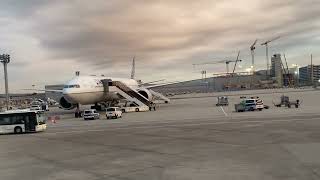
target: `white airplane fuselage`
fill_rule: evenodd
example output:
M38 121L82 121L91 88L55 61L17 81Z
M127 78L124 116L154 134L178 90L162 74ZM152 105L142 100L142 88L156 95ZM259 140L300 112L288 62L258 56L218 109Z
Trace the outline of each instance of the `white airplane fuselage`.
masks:
M79 104L84 105L93 104L101 102L110 101L117 99L119 99L119 97L116 92L105 92L103 84L101 80L108 79L112 81L119 81L131 88L136 90L140 89L137 81L133 79L118 78L114 78L101 76L102 77L96 76L77 76L71 80L64 85L63 92L63 97L68 103L73 104Z

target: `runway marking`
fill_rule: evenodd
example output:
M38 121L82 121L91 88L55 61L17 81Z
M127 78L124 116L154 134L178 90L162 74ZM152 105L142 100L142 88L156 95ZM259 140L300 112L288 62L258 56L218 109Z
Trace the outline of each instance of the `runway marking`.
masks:
M220 107L226 117L229 115L225 112L225 111L221 105Z
M117 130L136 129L157 128L176 127L189 127L203 125L214 125L233 124L237 124L256 123L261 123L265 124L270 123L268 124L275 122L284 122L301 121L305 121L316 120L320 119L317 117L313 117L315 118L303 119L291 119L283 120L279 119L271 120L267 120L247 121L239 121L233 122L227 121L219 122L199 123L179 124L155 125L137 126L133 127L129 126L123 127L109 127L113 129L98 129L80 130L53 132L48 132L44 134L67 134L74 133L93 132L112 131Z

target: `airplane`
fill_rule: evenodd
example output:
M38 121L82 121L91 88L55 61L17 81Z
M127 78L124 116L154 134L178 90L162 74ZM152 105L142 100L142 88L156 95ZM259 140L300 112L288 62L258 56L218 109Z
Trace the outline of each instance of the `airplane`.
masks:
M161 97L161 94L153 91L149 88L165 85L166 84L161 84L146 86L144 85L147 84L157 82L162 80L155 81L147 83L142 83L134 79L135 69L135 59L133 58L132 70L130 79L123 78L119 78L100 76L90 75L92 76L82 76L77 73L76 72L76 76L65 84L62 90L43 90L49 92L58 92L63 94L59 101L60 106L62 109L71 110L77 108L79 111L79 105L94 105L94 108L98 110L102 109L102 106L107 106L107 102L112 103L124 98L118 92L107 89L111 84L112 86L112 82L116 82L127 89L129 88L130 93L133 93L137 96L144 96L142 97L137 97L139 100L147 102L147 101L151 102L155 96ZM167 104L170 100L162 95L162 97L165 101Z

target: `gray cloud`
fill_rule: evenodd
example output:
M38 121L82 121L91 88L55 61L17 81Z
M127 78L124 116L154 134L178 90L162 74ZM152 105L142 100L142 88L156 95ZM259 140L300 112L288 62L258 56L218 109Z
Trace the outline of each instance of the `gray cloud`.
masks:
M29 0L25 1L17 0L1 0L0 4L1 6L0 16L7 16L19 18L24 18L31 17L36 11L44 6L46 6L53 2L55 0Z
M291 57L298 57L305 52L307 46L312 46L311 51L319 49L320 2L316 0L284 0L280 1L272 0L268 1L242 0L219 1L205 0L181 0L159 1L139 0L135 1L123 0L105 0L87 1L83 0L55 1L31 0L32 1L5 0L0 3L7 10L0 13L4 19L15 19L16 23L24 22L27 26L18 32L36 40L38 48L45 52L41 61L75 62L98 72L106 71L118 74L114 68L120 68L120 74L126 72L127 65L132 56L137 56L139 67L145 69L143 71L156 73L160 76L167 75L178 75L188 68L192 71L192 63L197 62L234 57L238 49L242 51L242 58L248 60L243 64L250 64L250 53L248 47L254 39L259 38L260 42L278 35L283 37L272 44L271 52L281 52L286 51L293 53ZM257 64L264 64L264 48L259 46L257 50ZM216 71L224 71L224 66L217 68L207 68ZM295 62L299 59L291 59Z

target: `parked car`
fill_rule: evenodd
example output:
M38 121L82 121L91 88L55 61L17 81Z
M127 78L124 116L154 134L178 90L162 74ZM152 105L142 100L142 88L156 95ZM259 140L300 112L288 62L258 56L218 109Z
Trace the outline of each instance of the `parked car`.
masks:
M84 120L93 120L98 119L100 118L100 114L96 111L98 110L92 109L87 109L89 110L84 110L83 114Z
M250 98L252 99L248 99L242 100L239 104L235 104L235 108L236 112L253 111L257 110L262 111L265 107L266 109L268 108L264 106L264 105L262 100L257 98Z
M106 117L107 119L112 118L117 118L115 119L120 118L122 117L122 110L118 107L110 107L106 109Z

